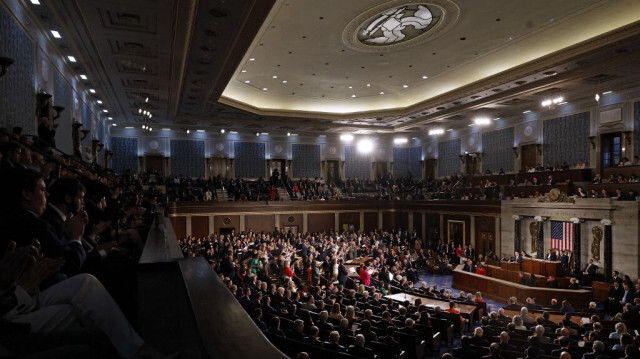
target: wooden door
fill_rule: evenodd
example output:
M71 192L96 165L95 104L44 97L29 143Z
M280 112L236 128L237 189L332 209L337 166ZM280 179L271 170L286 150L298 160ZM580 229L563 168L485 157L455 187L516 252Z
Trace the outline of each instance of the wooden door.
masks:
M145 172L150 173L157 173L162 175L164 174L164 170L163 163L164 165L164 160L163 156L157 155L146 155L145 158Z
M465 174L468 175L474 175L478 173L479 171L479 165L477 156L469 154L465 155Z
M381 161L379 161L375 163L375 174L376 178L380 178L382 176L386 176L388 173L388 169L387 162Z
M427 159L425 163L425 174L426 178L431 178L431 179L435 178L436 174L437 159Z
M220 178L226 178L228 170L227 165L227 159L223 157L215 157L217 158L212 158L210 159L211 177L215 177L219 175L222 177Z
M527 167L535 167L537 164L537 144L531 144L529 145L523 145L521 148L521 170L526 171Z
M328 160L326 161L327 167L327 171L326 176L328 183L333 184L337 183L338 182L340 173L339 172L339 161L337 160Z

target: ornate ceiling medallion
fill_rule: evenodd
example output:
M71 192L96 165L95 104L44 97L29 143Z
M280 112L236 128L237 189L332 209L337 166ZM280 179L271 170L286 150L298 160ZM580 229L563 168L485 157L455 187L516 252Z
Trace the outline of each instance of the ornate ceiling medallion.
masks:
M429 2L413 1L405 1L400 5L395 1L377 6L366 11L349 22L342 34L343 42L352 49L370 52L385 52L417 45L436 38L450 28L456 23L460 13L459 7L450 0L434 0Z

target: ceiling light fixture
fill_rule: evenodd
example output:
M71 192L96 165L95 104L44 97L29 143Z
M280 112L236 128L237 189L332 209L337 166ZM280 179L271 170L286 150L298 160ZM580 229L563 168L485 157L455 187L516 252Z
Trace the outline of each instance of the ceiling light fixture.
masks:
M200 129L195 132L200 132L201 133L205 132L205 130Z
M265 87L261 90L266 91L269 89Z
M406 144L408 141L409 140L405 137L400 137L398 138L394 138L394 144L398 145L401 144Z
M370 153L373 149L373 142L369 139L365 138L360 140L357 144L357 148L358 152L365 154Z
M441 135L445 133L444 129L432 129L428 131L428 134L431 136ZM447 130L450 131L451 129Z
M69 56L71 55L67 56L68 60L73 63L77 62L76 58L73 56Z
M107 109L103 109L103 113L108 113L108 110Z
M405 84L401 87L406 88L410 87L409 86Z
M162 128L162 131L171 131L171 129L169 128Z
M145 103L148 103L149 101L149 97L146 97L145 99Z
M113 117L109 117L106 119L110 120L113 120Z
M350 134L344 134L340 135L340 140L344 142L351 142L354 138L354 136Z
M190 132L189 128L188 130L187 128L186 133L189 134Z
M551 108L552 106L560 103L564 101L563 97L555 97L557 98L547 99L541 102L541 104L543 107L547 107Z
M355 98L357 96L354 94L350 97Z
M127 127L124 128L126 129L131 129L135 128L131 126L127 126Z
M93 94L97 93L96 92L96 90L94 89L89 89L89 92Z
M249 61L255 61L255 58L250 58Z
M286 80L283 80L282 83L285 84L289 81Z
M101 104L104 103L100 100L97 100L96 102L97 104Z
M246 73L248 71L246 70L241 70L242 73Z
M287 137L290 137L291 135L291 133L289 132L287 132Z
M256 136L259 136L261 134L258 132L256 132Z
M531 113L531 110L527 110L525 111L521 112L524 114Z
M424 75L423 74L422 79L428 79L428 76Z
M488 125L489 125L491 121L490 122L489 118L484 117L474 118L474 124L481 126Z
M51 33L54 38L59 39L61 38L61 36L59 32L55 30L51 30Z
M221 134L225 134L225 129L221 129L220 132Z
M384 92L380 92L379 95L384 95Z
M606 91L601 94L603 95L607 95L613 93L613 91Z
M249 84L250 82L250 80L245 80L244 83Z
M112 126L115 127L118 125L115 123L113 123Z
M34 5L40 5L42 4L38 1L40 0L31 0L31 3Z
M230 134L237 134L237 131L230 131Z
M272 77L273 79L277 79L279 77L277 75L273 75Z
M146 125L142 125L141 127L142 129L146 129Z
M79 75L79 77L83 80L87 80L87 76L83 74Z

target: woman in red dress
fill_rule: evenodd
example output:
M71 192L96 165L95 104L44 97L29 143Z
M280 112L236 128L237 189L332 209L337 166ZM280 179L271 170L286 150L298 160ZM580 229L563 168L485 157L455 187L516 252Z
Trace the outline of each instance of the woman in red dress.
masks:
M370 286L370 275L368 271L368 267L366 266L364 266L360 271L360 282L366 286Z

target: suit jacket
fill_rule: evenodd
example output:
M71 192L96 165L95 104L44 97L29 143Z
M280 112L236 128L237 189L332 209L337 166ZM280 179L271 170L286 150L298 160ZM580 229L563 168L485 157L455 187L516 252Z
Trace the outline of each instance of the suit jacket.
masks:
M556 254L552 252L552 253L548 254L547 253L546 260L552 261L556 261L557 259L557 258Z
M624 289L622 292L622 295L620 296L620 300L625 302L626 303L633 303L634 299L634 291L630 289L626 293L626 297Z
M372 358L375 356L375 352L372 350L367 348L354 345L350 345L347 350L347 353L353 355L357 357L366 358Z
M348 271L346 267L342 264L341 263L338 267L338 279L339 283L343 284L343 286L346 282L348 278Z
M34 237L39 240L41 247L41 251L45 257L56 258L61 257L65 259L65 263L60 272L55 274L50 278L44 281L42 288L54 284L68 276L72 276L79 273L86 260L87 254L81 243L75 242L69 242L64 234L64 224L61 217L55 213L58 218L54 226L42 219L35 216L35 214L24 209L17 209L9 215L0 232L3 233L3 240L15 240L18 246L30 245ZM6 248L6 243L2 243L2 248ZM53 211L50 207L46 209Z
M614 287L612 287L609 292L608 297L614 298L615 301L619 301L621 300L624 293L623 289L622 287L618 287L617 289Z
M587 264L587 265L585 268L584 272L587 272L587 274L592 276L595 275L596 272L598 267L596 265L592 264Z
M453 350L453 354L452 352L454 358L467 359L476 359L480 357L475 351L469 348L461 347Z
M602 354L604 353L594 352L589 352L591 353L587 353L583 354L582 359L595 359L599 358L602 359L606 359L611 358L607 355Z

